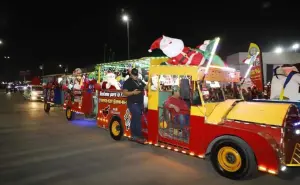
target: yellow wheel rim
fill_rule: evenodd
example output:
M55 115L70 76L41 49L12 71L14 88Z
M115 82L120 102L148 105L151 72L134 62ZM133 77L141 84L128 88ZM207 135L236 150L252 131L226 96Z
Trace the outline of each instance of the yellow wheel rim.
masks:
M67 111L67 117L70 118L72 113L71 114L71 110L69 108Z
M240 155L238 151L235 149L231 147L226 146L221 148L218 153L218 161L221 167L225 170L229 172L234 172L238 171L241 167L242 163L242 160Z
M112 124L111 130L112 128L112 133L114 136L118 136L120 133L120 125L118 121L114 121Z

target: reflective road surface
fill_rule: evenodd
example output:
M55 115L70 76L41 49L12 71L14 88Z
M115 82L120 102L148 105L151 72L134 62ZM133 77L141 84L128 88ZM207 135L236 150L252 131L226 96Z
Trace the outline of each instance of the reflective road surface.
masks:
M300 184L300 171L296 172L296 177L290 180L283 180L271 175L263 174L256 178L251 180L239 181L232 181L224 178L215 173L211 166L209 161L195 158L163 149L141 145L124 140L125 141L116 142L111 139L108 132L96 127L95 121L87 120L79 120L71 122L66 121L64 112L59 108L52 109L50 114L45 114L43 110L43 104L38 102L31 102L25 101L19 93L15 94L6 94L0 91L0 185L7 185L29 184L34 185L73 185L77 184L88 185L174 185L197 185L201 184L218 185L230 185L234 184L245 185L261 184L286 185Z

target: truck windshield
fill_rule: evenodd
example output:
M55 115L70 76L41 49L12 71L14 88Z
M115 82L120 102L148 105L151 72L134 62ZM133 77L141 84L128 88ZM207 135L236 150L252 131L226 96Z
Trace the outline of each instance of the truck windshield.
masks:
M236 84L234 83L217 82L205 81L202 86L201 90L203 95L203 98L205 102L220 102L224 101L228 99L242 99L242 98L239 92Z

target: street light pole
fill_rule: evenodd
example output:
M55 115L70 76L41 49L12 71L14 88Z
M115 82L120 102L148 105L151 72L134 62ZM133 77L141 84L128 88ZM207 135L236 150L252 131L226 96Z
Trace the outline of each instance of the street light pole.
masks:
M112 61L112 54L111 56L112 52L112 49L110 47L108 57L108 62Z
M67 75L68 71L68 65L66 65L65 68L65 72Z
M112 61L115 61L115 52L113 52L112 55Z
M125 23L126 21L127 27L127 41L128 47L127 45L128 49L128 59L130 59L130 30L129 32L130 28L129 24L130 20L129 16L125 14L122 18Z
M41 64L43 65L39 65L41 66L39 67L42 72L42 76L44 76L44 64Z
M105 64L106 58L106 48L107 44L104 44L104 57L103 61Z
M129 19L127 22L127 34L128 44L127 48L128 46L128 59L130 59L130 38L129 29L130 31L129 26Z

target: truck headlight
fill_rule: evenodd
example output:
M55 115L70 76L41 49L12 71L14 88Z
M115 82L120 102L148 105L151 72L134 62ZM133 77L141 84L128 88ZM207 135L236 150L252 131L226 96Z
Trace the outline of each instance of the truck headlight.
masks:
M281 166L281 171L285 172L287 169L287 167L285 166Z
M295 130L295 134L298 135L300 135L300 129L296 129L298 130Z

